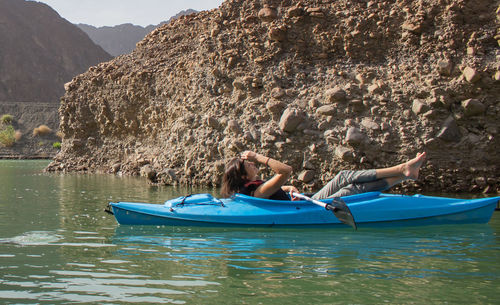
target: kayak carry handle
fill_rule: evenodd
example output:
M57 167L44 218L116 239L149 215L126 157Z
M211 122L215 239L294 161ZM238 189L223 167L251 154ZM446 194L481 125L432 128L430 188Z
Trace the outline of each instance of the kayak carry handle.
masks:
M185 201L187 198L192 196L194 194L190 194L188 195L183 197L180 203L176 204L175 207L180 206L184 206L185 202Z
M111 215L115 215L114 214L112 210L111 204L109 202L105 208L104 207L104 212L105 212Z

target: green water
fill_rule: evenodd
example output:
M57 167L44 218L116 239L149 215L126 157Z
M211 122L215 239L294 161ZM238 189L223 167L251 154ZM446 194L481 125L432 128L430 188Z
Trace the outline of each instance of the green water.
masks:
M495 212L490 224L396 229L366 229L355 232L348 229L221 229L118 226L111 216L102 212L107 201L127 200L160 203L171 197L209 190L149 187L144 179L103 175L45 174L41 172L48 161L0 161L0 304L65 304L69 303L106 304L370 304L388 303L393 304L498 304L500 297L500 212Z

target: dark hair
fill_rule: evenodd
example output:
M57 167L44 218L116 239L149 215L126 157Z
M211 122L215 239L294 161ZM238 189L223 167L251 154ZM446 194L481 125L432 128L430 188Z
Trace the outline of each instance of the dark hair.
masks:
M242 177L247 175L247 173L244 164L244 160L240 158L233 158L226 164L224 173L222 181L221 194L222 197L229 197L235 193L238 192L241 187L248 181Z

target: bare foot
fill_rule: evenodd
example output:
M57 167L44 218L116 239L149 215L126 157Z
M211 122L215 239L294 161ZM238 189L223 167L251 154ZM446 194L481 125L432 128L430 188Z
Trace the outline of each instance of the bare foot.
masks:
M418 177L420 168L424 161L426 157L426 153L424 152L422 153L418 153L416 157L410 160L403 164L403 175L408 179L416 180Z

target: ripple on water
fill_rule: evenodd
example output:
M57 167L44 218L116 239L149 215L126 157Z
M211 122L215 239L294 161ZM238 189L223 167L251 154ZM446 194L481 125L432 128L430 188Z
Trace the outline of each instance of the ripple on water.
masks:
M32 275L28 278L34 281L26 281L0 280L0 285L6 287L10 286L37 289L38 287L38 292L15 290L2 290L1 299L45 300L62 300L72 302L87 302L100 303L104 302L145 303L161 304L166 303L185 304L185 301L172 298L176 296L194 294L195 292L184 289L188 287L201 287L220 286L217 282L194 279L164 280L153 280L147 276L141 275L86 271L53 270L49 273L53 276ZM214 294L218 291L212 289ZM48 279L52 281L42 281ZM73 266L78 264L69 264Z
M24 246L33 246L46 245L50 244L55 243L62 239L62 237L54 232L48 231L30 231L18 236L10 238L0 239L0 243L13 244Z
M77 247L94 248L111 247L115 247L115 244L111 244L100 242L59 242L64 239L62 236L54 232L50 231L31 231L25 233L21 235L10 238L6 238L0 239L0 244L11 244L21 246L62 246ZM81 240L92 239L101 240L105 238L101 237L95 236L90 238L82 237L75 237L75 239ZM6 257L12 257L10 256L3 256ZM8 254L2 254L5 255L10 255Z

